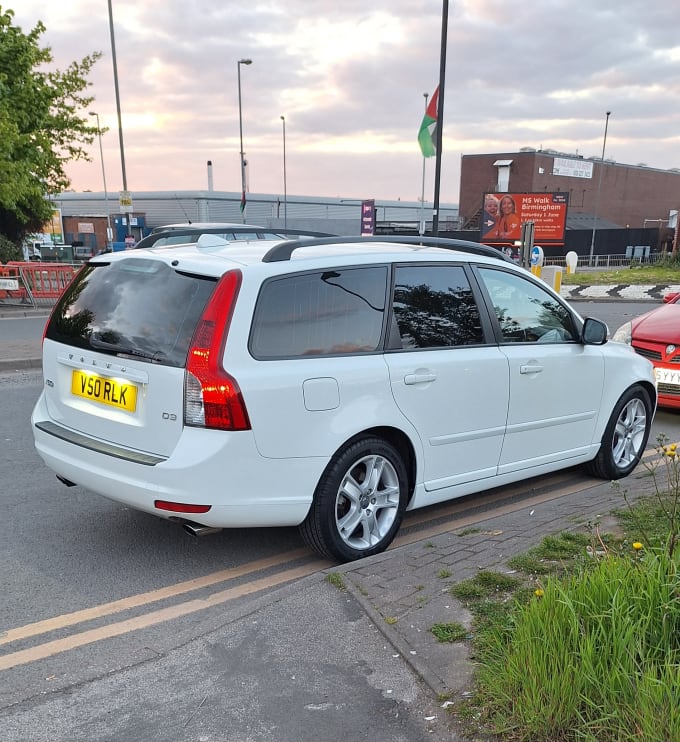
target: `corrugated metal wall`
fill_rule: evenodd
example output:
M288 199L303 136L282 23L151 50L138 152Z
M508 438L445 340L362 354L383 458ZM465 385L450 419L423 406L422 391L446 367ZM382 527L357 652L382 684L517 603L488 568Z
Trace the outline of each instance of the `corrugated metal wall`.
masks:
M193 191L171 192L132 192L134 214L146 214L146 223L149 228L173 223L196 222L241 222L240 193L209 191ZM288 196L286 206L281 195L248 194L246 214L247 222L268 227L274 222L280 226L286 211L288 221L303 220L325 221L332 220L355 220L359 226L361 199L329 199L310 197ZM66 192L52 199L56 208L61 208L63 216L106 215L107 205L103 193L90 192L84 193ZM376 200L376 221L381 222L419 222L422 216L426 221L432 221L432 204L425 203L424 209L419 202L386 201ZM458 206L451 204L440 205L440 222L458 223ZM111 214L119 214L117 194L109 194L108 209Z

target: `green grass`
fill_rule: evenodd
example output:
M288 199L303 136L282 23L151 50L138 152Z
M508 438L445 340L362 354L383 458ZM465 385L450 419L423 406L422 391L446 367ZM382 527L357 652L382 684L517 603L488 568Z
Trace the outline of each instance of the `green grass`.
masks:
M542 543L522 554L509 559L508 566L529 575L544 575L561 571L570 567L575 561L579 561L585 558L586 548L590 542L590 538L585 534L568 532L564 532L554 536L546 537Z
M481 732L503 742L578 741L603 742L680 740L680 551L678 517L680 509L680 466L674 452L658 446L660 464L645 465L654 477L656 493L631 505L622 492L622 508L616 513L623 536L601 534L599 527L590 524L588 533L563 533L543 539L540 545L509 561L514 574L481 571L472 578L449 589L473 613L472 650L477 671L474 695L449 708L475 737Z
M587 266L577 267L576 272L572 274L562 273L562 285L569 285L650 284L680 284L680 265L660 265L626 267L622 269L589 271Z
M617 558L602 559L594 567L581 569L567 580L547 579L542 596L517 605L511 625L506 621L486 631L482 667L478 673L479 701L497 733L506 739L574 740L577 727L581 738L597 740L680 740L680 714L676 711L680 694L680 602L677 598L678 565L667 557L646 556L648 564ZM641 737L636 730L647 730Z
M439 623L434 625L429 629L440 643L450 643L461 642L468 638L469 632L467 628L461 624L454 622L450 623Z
M462 602L466 602L488 598L496 595L499 593L511 591L518 589L521 585L521 581L514 576L486 570L482 570L474 577L468 580L456 584L450 587L448 591Z
M326 576L326 581L338 589L343 591L346 590L346 586L343 577L340 573L334 572L329 572Z

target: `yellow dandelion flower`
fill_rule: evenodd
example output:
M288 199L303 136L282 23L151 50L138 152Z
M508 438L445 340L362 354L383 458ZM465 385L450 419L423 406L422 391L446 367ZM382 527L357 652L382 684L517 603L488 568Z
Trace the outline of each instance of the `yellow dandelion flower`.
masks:
M637 541L632 543L632 547L635 551L639 551L643 549L643 545L641 542L637 542Z
M540 588L537 588L534 592L535 596L538 598L542 598L544 595L544 590Z
M674 442L673 444L670 444L668 448L669 450L670 451L675 452L677 448L677 446Z

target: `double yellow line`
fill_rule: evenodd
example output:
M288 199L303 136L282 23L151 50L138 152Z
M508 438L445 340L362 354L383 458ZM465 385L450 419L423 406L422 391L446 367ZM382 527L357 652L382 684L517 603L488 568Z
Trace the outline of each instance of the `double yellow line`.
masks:
M0 656L0 671L39 660L82 646L152 626L222 604L230 600L281 585L287 582L304 577L329 567L331 563L320 560L313 561L213 593L204 598L194 599L73 635ZM308 556L310 552L306 549L298 549L166 587L8 630L0 636L0 645L6 645L58 630L176 597L220 583L229 581Z

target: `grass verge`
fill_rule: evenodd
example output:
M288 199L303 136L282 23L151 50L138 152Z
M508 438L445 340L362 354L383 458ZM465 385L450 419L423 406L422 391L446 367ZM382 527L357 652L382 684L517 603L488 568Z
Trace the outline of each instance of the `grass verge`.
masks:
M680 284L680 264L657 264L652 266L633 265L622 269L590 271L586 268L578 268L575 273L568 274L562 271L562 285L591 285L648 284L653 285Z
M603 742L680 740L680 561L678 548L680 491L680 470L674 447L658 441L659 458L645 465L655 482L656 494L633 504L627 503L618 514L624 531L623 537L602 536L595 527L587 534L562 533L545 539L539 546L511 560L512 575L485 571L449 589L474 616L472 650L477 667L475 694L449 708L470 725L470 734L495 735L499 740L576 742L582 740Z

